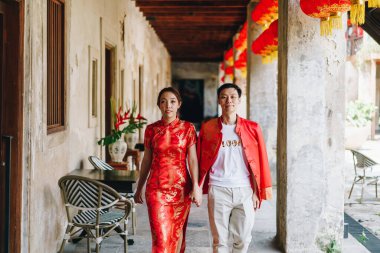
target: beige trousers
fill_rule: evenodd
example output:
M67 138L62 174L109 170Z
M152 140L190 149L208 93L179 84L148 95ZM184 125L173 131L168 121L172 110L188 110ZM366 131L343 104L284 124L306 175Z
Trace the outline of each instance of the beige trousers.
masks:
M208 194L208 209L210 226L213 238L213 253L231 253L228 246L229 234L231 234L233 240L232 251L234 253L246 253L252 238L251 234L253 227L255 214L252 197L253 193L251 187L234 188L230 188L214 186L210 186Z

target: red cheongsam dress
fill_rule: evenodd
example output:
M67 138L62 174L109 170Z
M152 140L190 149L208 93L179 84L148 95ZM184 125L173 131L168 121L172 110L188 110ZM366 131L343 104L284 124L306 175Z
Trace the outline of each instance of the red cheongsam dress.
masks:
M162 119L146 127L144 143L146 148L151 149L153 156L145 193L149 216L152 236L152 253L175 253L180 236L183 232L183 238L181 248L182 253L185 249L185 233L191 202L189 196L192 186L191 179L187 170L186 165L187 152L188 148L196 143L196 133L194 127L191 123L177 119L166 126Z

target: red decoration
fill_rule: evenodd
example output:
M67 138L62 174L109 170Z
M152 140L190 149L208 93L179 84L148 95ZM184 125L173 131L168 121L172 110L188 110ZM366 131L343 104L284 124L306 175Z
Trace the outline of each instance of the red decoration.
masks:
M303 12L307 15L314 18L319 18L321 21L320 27L322 36L331 35L333 27L334 28L339 30L342 26L341 13L346 12L350 9L351 4L351 0L312 0L314 1L306 0L300 0L300 6Z
M247 22L245 22L242 29L241 30L238 37L237 38L234 42L234 48L237 50L241 50L239 51L246 49L247 45Z
M234 67L232 66L230 66L226 68L225 71L225 75L232 75L234 71Z
M239 56L237 60L236 61L235 60L234 67L238 69L245 68L247 63L247 50L245 49Z
M257 5L252 12L252 20L257 23L266 27L270 24L275 20L278 19L278 0L261 0Z
M270 24L269 28L262 33L252 44L252 50L254 54L261 55L263 58L263 63L267 63L274 59L277 55L278 45L278 19Z
M226 51L224 58L225 62L225 64L229 66L233 65L233 48L230 48L230 49Z

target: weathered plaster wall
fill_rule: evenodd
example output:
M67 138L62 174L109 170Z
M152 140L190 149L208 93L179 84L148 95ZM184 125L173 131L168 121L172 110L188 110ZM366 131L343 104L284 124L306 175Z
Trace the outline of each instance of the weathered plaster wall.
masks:
M204 117L213 117L217 115L217 96L216 91L218 87L218 63L203 63L181 62L172 62L172 80L181 79L204 79Z
M336 31L329 37L320 37L319 20L308 17L299 9L299 0L279 1L280 28L279 39L280 48L279 55L280 66L279 71L279 123L278 166L279 176L278 195L278 233L280 241L285 251L289 253L298 252L322 252L322 248L334 239L340 247L342 239L344 198L344 170L342 162L344 158L344 76L345 54L345 39L344 34L347 15L343 16L343 29Z
M65 0L66 46L66 71L65 75L67 99L66 104L67 127L64 131L47 135L46 126L46 71L47 67L46 58L46 15L46 0L25 0L25 104L24 183L24 211L23 252L56 252L63 236L66 219L57 182L60 177L77 168L90 168L87 158L91 153L104 157L104 151L95 143L104 133L104 72L103 67L105 46L114 47L115 57L115 87L114 96L130 103L139 96L132 95L132 85L138 83L138 65L143 66L143 100L142 113L151 122L160 117L154 101L158 89L170 83L170 57L166 49L142 15L130 0L115 0L111 2L106 0ZM99 81L99 116L90 122L89 117L89 65L90 59L98 59Z
M254 54L249 49L250 71L248 71L250 76L249 80L249 113L250 111L249 119L250 119L259 123L263 132L267 150L273 185L277 184L276 167L277 129L277 79L278 67L277 60L275 60L271 63L267 64L262 64L262 57ZM251 45L253 40L255 40L262 32L262 27L253 22L250 26L249 33L250 33L248 45Z

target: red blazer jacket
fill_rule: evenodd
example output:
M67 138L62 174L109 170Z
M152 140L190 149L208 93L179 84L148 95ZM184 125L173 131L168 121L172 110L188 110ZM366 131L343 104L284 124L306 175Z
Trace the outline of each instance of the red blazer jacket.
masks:
M251 184L252 188L257 194L260 201L270 199L272 198L272 188L270 172L265 144L261 129L258 123L237 116L237 122L235 130L240 137L243 149L249 165L249 171L251 175ZM197 152L200 172L199 175L199 180L200 186L203 182L203 193L207 194L208 190L209 170L216 160L222 139L221 129L222 129L221 117L212 119L202 124L197 144Z

